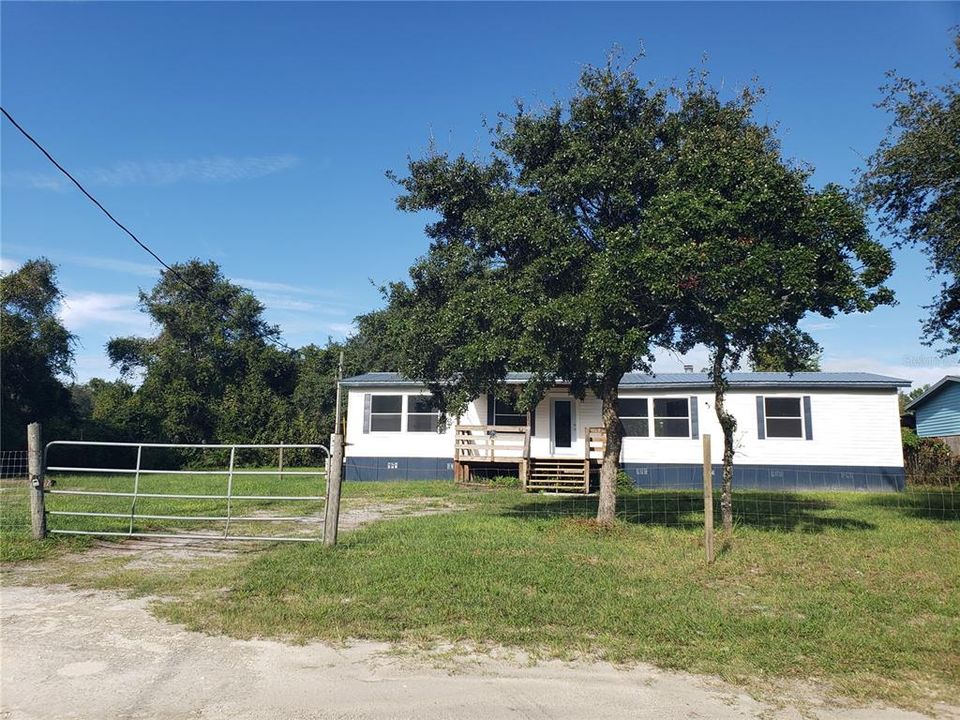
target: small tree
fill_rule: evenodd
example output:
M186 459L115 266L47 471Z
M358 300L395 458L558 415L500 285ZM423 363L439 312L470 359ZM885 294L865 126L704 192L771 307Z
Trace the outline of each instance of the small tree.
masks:
M724 434L721 508L724 532L729 539L732 529L732 495L734 440L737 420L726 408L727 373L738 368L744 354L775 346L785 370L799 369L812 340L796 327L808 312L830 317L837 313L862 312L892 301L892 293L882 284L894 268L890 253L867 234L863 211L836 185L814 190L809 183L809 170L789 165L781 158L773 129L752 119L757 92L749 91L726 103L699 78L677 93L680 106L670 138L674 155L646 224L646 232L660 244L660 253L650 258L651 270L663 278L659 293L666 298L673 288L677 290L679 346L685 349L702 342L711 352L709 374L713 384L715 411Z
M931 387L930 384L925 384L914 388L913 388L907 392L901 391L898 392L898 401L899 411L902 416L905 412L906 406L923 395Z
M922 326L926 344L944 343L944 355L960 352L960 179L960 81L955 80L935 89L891 72L880 107L892 113L894 118L885 138L869 161L861 179L859 190L862 196L877 212L883 229L893 237L922 248L928 258L931 276L943 278L939 295L928 308L931 313ZM955 37L954 69L960 70L960 32Z

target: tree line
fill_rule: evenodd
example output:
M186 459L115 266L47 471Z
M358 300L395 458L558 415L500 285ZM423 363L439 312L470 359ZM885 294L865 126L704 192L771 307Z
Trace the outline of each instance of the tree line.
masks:
M274 343L281 329L264 321L264 307L252 292L227 280L216 263L197 260L174 265L172 271L165 271L151 290L139 292L139 305L157 331L150 337L117 337L110 340L105 351L121 378L72 382L73 339L56 314L62 296L57 284L55 265L45 258L33 259L0 278L2 309L2 448L17 449L25 446L25 427L28 422L43 421L49 438L178 443L326 443L333 429L337 371L340 352L344 351L344 371L349 374L391 367L392 361L376 338L379 315L375 312L357 318L358 332L347 340L286 350Z

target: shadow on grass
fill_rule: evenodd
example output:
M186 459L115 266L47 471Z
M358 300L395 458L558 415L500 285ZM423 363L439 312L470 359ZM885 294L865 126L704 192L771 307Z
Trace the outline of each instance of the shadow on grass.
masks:
M863 504L897 512L909 518L953 522L960 522L960 489L940 488L909 489L905 492L869 496L863 500Z
M875 525L860 519L822 513L834 509L834 504L824 500L786 492L740 492L733 495L734 523L739 526L774 531L816 533L831 529L854 530L873 530ZM701 493L681 491L643 491L617 496L617 516L619 520L639 525L655 525L690 529L703 528L703 498ZM596 515L598 498L594 496L572 496L553 497L544 494L532 495L504 511L507 516L525 519L540 519L546 517L592 517ZM715 526L720 526L719 496L715 496L714 508Z

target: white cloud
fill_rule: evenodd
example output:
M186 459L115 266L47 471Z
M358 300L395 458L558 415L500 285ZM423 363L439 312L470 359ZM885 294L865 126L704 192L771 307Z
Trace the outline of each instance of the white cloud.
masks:
M257 296L268 310L283 310L299 312L306 312L316 314L341 316L347 314L347 310L338 304L312 302L288 295L277 295L264 293Z
M150 322L148 317L137 308L137 298L127 294L88 292L67 293L59 312L59 316L66 327L72 332L87 328L99 326L111 332L118 327L128 331L147 333L150 329Z
M251 290L257 291L286 293L310 295L324 297L333 297L338 294L334 291L312 286L295 285L286 283L268 281L246 278L234 278L232 281Z
M25 189L51 190L61 192L67 190L69 181L65 179L52 174L29 172L10 171L2 173L2 184L7 187L13 187Z
M914 387L935 382L949 374L957 374L960 368L955 361L938 358L934 355L924 359L904 357L900 362L891 362L887 360L867 357L833 356L825 354L821 364L824 371L848 372L870 372L912 381Z
M182 183L226 183L258 178L284 171L297 165L300 161L296 156L288 154L277 155L234 157L219 156L171 161L150 161L146 162L122 161L107 167L94 167L78 170L75 174L82 183L94 186L121 187L134 186L158 186ZM52 173L32 173L11 171L3 174L3 185L30 189L63 190L69 187L69 179Z
M111 366L109 359L104 351L100 353L77 354L74 359L74 373L77 382L82 383L88 381L94 377L110 380L116 379L120 377L118 370Z
M255 292L263 293L260 297L266 304L275 304L276 308L285 303L290 306L282 309L303 310L318 309L323 312L334 314L342 314L346 310L334 304L317 305L288 297L292 295L302 295L333 299L340 295L335 291L319 287L245 278L232 278L230 281ZM91 255L65 255L60 257L61 261L79 266L112 271L133 275L149 277L158 277L162 269L158 264L145 263Z
M5 274L16 270L22 263L20 261L7 257L0 257L0 272Z
M108 270L142 276L159 276L161 268L157 265L93 256L64 256L63 261L90 268Z
M330 331L344 336L351 335L357 330L352 323L332 323L328 325Z

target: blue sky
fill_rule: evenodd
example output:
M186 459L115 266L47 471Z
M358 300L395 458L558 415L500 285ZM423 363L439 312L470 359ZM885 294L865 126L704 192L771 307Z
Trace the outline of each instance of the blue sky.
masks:
M756 77L767 90L760 118L779 123L784 153L815 166L814 184L850 183L856 169L882 136L889 118L874 106L887 69L936 84L950 78L950 27L960 24L959 4L681 4L621 4L30 3L2 3L2 100L5 107L123 221L170 263L196 257L215 259L230 277L256 291L291 345L319 342L348 333L352 317L381 305L375 284L403 277L412 261L427 250L422 218L394 210L395 188L383 174L424 151L431 137L446 152L482 153L488 140L482 122L522 98L530 105L569 97L582 65L602 63L615 42L631 53L643 45L647 55L636 68L644 78L666 82L682 77L705 57L715 82L733 91ZM6 121L2 128L2 269L43 254L57 264L66 298L62 318L77 337L77 379L115 375L102 352L107 338L151 330L136 306L136 290L152 286L157 266L58 174ZM919 320L935 289L917 252L904 251L892 282L901 304L863 316L807 320L806 327L825 348L824 370L874 370L928 383L957 368L919 343ZM678 370L682 359L663 353L656 368ZM702 366L706 357L695 351L689 361Z

